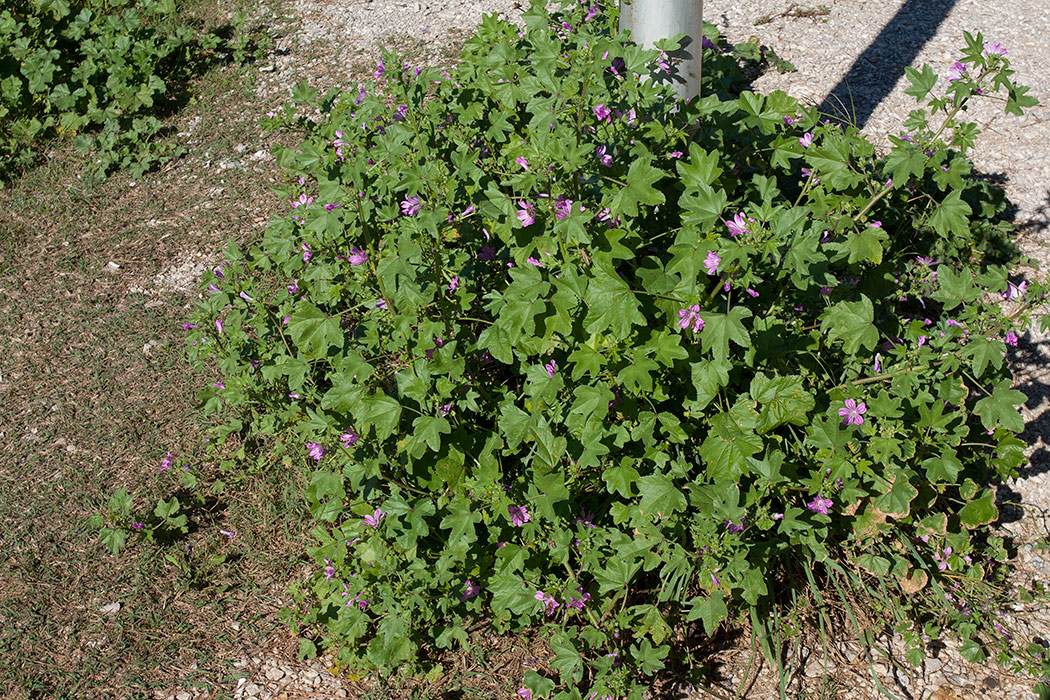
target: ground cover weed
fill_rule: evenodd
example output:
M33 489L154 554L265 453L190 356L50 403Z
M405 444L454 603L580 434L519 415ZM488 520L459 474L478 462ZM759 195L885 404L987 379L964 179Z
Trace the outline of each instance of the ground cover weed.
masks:
M786 95L731 91L735 59L712 32L705 40L705 98L682 104L670 92L677 39L645 51L617 32L615 14L585 3L550 14L537 2L519 27L487 17L451 72L418 69L387 53L366 86L322 95L302 84L264 126L302 134L300 146L276 149L288 178L289 212L272 219L258 244L228 248L226 261L206 277L203 301L187 326L191 357L214 381L200 396L214 445L237 446L236 471L275 463L302 481L314 520L316 576L293 587L296 604L286 614L310 655L322 648L355 672L425 669L431 652L465 645L480 624L502 633L542 629L550 636L553 674L525 673L520 697L639 697L658 671L688 672L694 639L750 619L769 657L778 658L776 620L795 603L837 597L846 608L893 609L915 664L942 635L958 637L967 660L995 659L1046 674L1040 652L1003 624L1005 544L989 531L998 514L989 480L1013 476L1024 462L1023 423L1004 355L1043 304L1044 286L1012 277L1005 265L1014 261L1002 193L977 178L967 156L979 131L961 118L971 100L997 96L1014 115L1035 102L1012 78L1004 47L968 33L961 59L942 77L928 67L907 74L918 105L883 156L854 127L826 118ZM134 517L118 498L111 529ZM177 514L153 511L158 528Z
M26 0L0 9L0 132L0 174L35 163L50 139L71 138L80 151L91 154L96 169L102 173L125 167L132 177L185 152L181 146L158 138L164 116L187 98L188 80L218 60L245 61L264 47L263 39L246 31L246 17L238 12L229 27L200 29L183 21L173 0Z

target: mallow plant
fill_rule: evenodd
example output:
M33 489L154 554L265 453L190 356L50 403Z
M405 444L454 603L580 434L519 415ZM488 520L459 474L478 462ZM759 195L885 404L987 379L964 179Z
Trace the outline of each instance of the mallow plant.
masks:
M1013 476L1025 461L1020 403L1004 358L1043 302L1044 286L1012 276L1006 201L967 160L979 129L962 118L972 100L995 98L1015 115L1036 102L1015 84L1005 49L969 33L960 60L945 73L908 70L917 106L883 155L850 124L827 118L784 94L727 93L727 52L708 30L704 97L680 103L669 89L676 38L647 51L616 31L616 14L587 3L549 14L540 1L517 26L488 16L451 71L420 70L387 53L365 86L324 95L302 85L265 126L301 135L299 146L276 148L288 176L288 209L210 274L188 335L192 358L208 377L201 401L216 443L236 445L248 470L254 456L301 479L313 518L315 574L297 585L287 620L304 636L303 653L325 650L356 672L421 668L442 651L470 644L472 629L548 637L552 660L517 683L522 697L641 697L653 674L690 668L700 639L726 625L747 623L776 657L774 623L797 605L842 598L859 628L863 611L891 611L916 663L941 636L956 637L966 658L1040 667L1001 613L1005 546L990 530L998 516L993 481Z

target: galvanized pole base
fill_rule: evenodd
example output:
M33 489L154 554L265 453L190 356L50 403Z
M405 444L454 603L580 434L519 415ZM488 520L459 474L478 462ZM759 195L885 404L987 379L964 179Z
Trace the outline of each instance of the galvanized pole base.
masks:
M642 46L653 48L656 41L682 33L686 35L679 50L668 54L671 59L671 78L678 96L686 100L699 96L702 59L702 12L703 0L620 0L620 31L630 31L632 40Z

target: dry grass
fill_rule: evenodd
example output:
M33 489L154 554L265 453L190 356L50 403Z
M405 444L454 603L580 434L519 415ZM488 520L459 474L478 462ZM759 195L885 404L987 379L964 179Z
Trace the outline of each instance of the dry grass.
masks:
M0 192L0 444L0 528L5 563L0 581L0 695L7 698L153 698L184 688L219 685L229 674L228 661L286 632L272 620L286 584L300 562L304 533L296 499L282 484L260 480L251 492L198 508L197 529L177 544L163 549L132 546L117 559L101 548L85 521L117 487L142 495L136 506L149 509L149 498L172 495L179 486L157 470L166 451L185 456L201 455L202 437L193 417L194 395L205 378L193 374L182 353L182 326L190 299L183 293L153 289L156 276L193 251L213 256L228 240L247 240L278 204L270 193L274 173L218 169L208 161L240 158L235 146L249 143L253 152L267 147L256 126L250 68L229 67L213 70L195 85L198 100L175 119L176 131L195 123L193 154L133 183L119 174L98 183L83 180L84 163L69 147L55 143L53 158ZM207 561L216 553L227 554L229 565L210 569ZM232 542L218 535L219 527L240 533ZM192 468L206 477L210 465L193 460ZM123 606L113 615L99 609L112 601Z
M181 491L174 473L159 473L160 460L170 450L208 484L218 477L215 463L207 461L194 412L196 391L212 380L194 373L183 355L183 324L196 292L176 291L168 284L171 270L204 259L217 264L228 241L249 242L281 204L273 191L280 177L272 160L249 158L271 144L255 122L269 107L254 89L255 69L231 66L215 69L192 86L195 100L170 122L191 153L134 183L120 173L100 182L84 179L85 161L66 144L52 144L52 158L0 191L0 412L0 541L4 554L0 588L0 696L11 699L162 698L187 689L206 697L230 697L236 681L233 660L263 655L293 664L297 642L277 618L288 584L307 572L308 525L297 484L275 472L251 478L245 486L194 506L191 533L166 547L133 542L118 558L102 548L87 521L118 487L136 495L139 513ZM473 651L441 659L442 674L374 686L347 682L354 695L421 697L492 697L505 692L509 678L520 677L529 649L518 640L482 637ZM191 10L202 25L221 21L226 8L201 0ZM122 606L115 614L101 609L114 601ZM218 533L219 528L237 533L232 541Z

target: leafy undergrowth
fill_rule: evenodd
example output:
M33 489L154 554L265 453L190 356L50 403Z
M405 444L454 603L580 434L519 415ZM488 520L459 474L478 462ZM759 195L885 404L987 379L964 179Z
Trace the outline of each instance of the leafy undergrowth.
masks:
M201 13L178 7L172 0L26 0L0 10L0 74L5 76L0 87L0 187L7 172L39 162L47 139L69 139L81 153L89 153L88 170L104 174L118 167L136 176L185 152L176 141L161 138L164 118L169 117L191 100L190 82L219 62L241 62L264 53L259 29L248 31L244 14L236 11L225 25L202 25L195 21Z
M189 82L190 104L164 122L166 134L191 130L196 145L162 168L132 178L124 171L102 179L69 140L47 143L51 155L0 190L0 471L0 543L4 573L0 594L0 696L13 700L152 699L192 689L214 698L229 697L242 670L232 664L245 657L266 656L294 665L298 644L276 616L287 603L287 585L303 576L309 524L299 482L275 474L255 479L243 489L209 497L189 508L190 531L154 548L144 547L115 558L89 523L117 489L139 495L140 501L188 497L177 473L160 472L165 454L199 455L188 472L207 485L222 475L201 449L205 437L192 414L200 378L186 363L183 345L188 295L164 283L171 273L224 246L230 234L250 241L260 222L279 208L270 169L216 169L213 163L270 148L272 135L259 130L257 120L268 108L254 92L255 68L224 64ZM443 659L444 672L427 679L381 686L345 679L347 689L366 697L412 697L459 692L465 697L490 698L506 689L507 679L542 654L515 640L479 633L476 651ZM194 25L221 25L230 7L204 1L186 8ZM116 613L102 608L119 602Z
M1002 194L970 174L977 126L960 120L969 101L1001 91L1008 114L1034 103L1013 81L1003 48L970 35L946 85L928 68L907 71L916 108L884 157L850 125L832 122L780 92L765 96L735 90L739 53L705 39L707 97L683 105L670 95L677 39L646 52L616 33L616 16L576 4L553 16L536 2L522 29L487 17L452 72L421 71L388 54L357 92L321 94L302 84L266 125L303 136L301 145L276 150L287 173L291 213L272 218L261 240L229 248L188 328L194 362L217 379L200 394L216 445L236 444L236 457L223 465L232 478L280 467L306 483L317 574L292 590L297 604L286 613L308 656L324 648L352 673L431 673L435 655L469 645L472 630L549 636L550 670L525 670L520 696L636 696L671 677L705 678L695 641L747 622L766 659L781 659L784 634L802 609L821 630L834 624L827 600L838 601L856 634L867 629L860 611L889 619L916 665L943 636L958 639L963 657L1042 669L1037 650L1000 634L1007 552L988 527L999 517L988 479L1010 477L1024 460L1020 417L1003 354L1042 303L1042 287L1009 278L1012 256ZM146 538L187 525L163 503L142 524ZM104 534L118 548L132 513L117 503ZM996 303L1000 297L1024 303L1008 316Z

